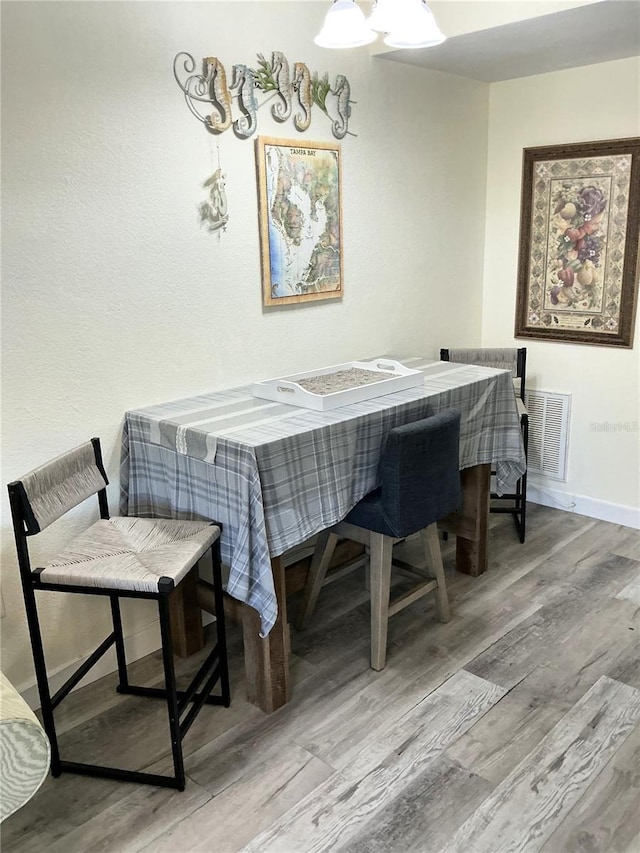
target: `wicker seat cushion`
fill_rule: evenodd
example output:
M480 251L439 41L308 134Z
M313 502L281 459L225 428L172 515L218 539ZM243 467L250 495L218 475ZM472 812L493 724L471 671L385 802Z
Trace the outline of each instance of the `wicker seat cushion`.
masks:
M116 517L106 520L100 520L78 536L41 571L41 580L50 583L87 586L106 589L159 592L159 578L171 578L176 586L211 545L220 536L220 528L208 522L164 520L127 517Z

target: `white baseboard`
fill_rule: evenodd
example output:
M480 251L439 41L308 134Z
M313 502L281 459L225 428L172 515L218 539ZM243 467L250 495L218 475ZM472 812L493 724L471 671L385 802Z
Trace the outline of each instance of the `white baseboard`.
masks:
M127 663L131 663L161 648L159 624L155 621L150 623L138 632L125 637L125 646ZM87 685L106 675L117 671L117 663L115 655L115 648L111 648L94 666L74 690ZM88 655L49 673L50 692L52 696L66 681L87 659ZM32 710L40 709L40 700L36 682L33 681L21 688L17 688L22 697ZM214 617L209 613L203 612L203 626L209 624L214 621Z
M560 509L571 512L637 529L640 529L640 509L632 507L600 500L563 491L544 484L533 482L530 475L527 486L527 500L541 505Z
M161 647L158 621L146 625L139 633L125 637L125 644L128 664L157 650ZM95 665L75 689L95 681L104 676L117 671L117 665L114 648L110 648ZM55 693L89 656L84 657L49 673L49 683L51 695ZM18 690L22 697L33 711L41 707L37 685L34 681Z

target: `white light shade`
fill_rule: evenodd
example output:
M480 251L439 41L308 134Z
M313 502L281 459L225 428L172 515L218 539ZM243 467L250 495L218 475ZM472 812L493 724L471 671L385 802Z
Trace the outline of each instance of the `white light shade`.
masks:
M439 28L431 11L424 0L411 0L411 8L392 28L384 39L385 45L401 49L406 48L410 49L435 46L444 42L446 37Z
M376 38L376 34L368 27L362 10L356 5L355 0L335 0L326 15L323 28L313 41L319 46L327 48L345 48L362 46L371 43Z
M374 0L371 14L367 20L367 24L373 31L389 33L398 21L399 4L396 0Z

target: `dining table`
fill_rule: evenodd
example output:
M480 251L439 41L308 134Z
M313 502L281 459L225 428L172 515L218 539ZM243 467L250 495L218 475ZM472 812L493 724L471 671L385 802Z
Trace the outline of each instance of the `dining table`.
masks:
M423 374L420 385L325 411L317 411L253 396L252 385L212 391L125 412L120 469L121 514L148 517L214 520L222 524L221 548L223 562L228 569L226 592L241 605L248 699L270 713L290 700L289 644L284 555L344 518L356 503L376 486L381 444L391 429L453 407L461 412L459 460L463 498L461 510L446 520L447 529L456 535L456 569L477 576L488 569L487 536L491 472L495 474L496 493L510 492L527 468L511 372L492 368L437 361L421 356L386 355ZM195 598L184 596L184 626L194 619Z

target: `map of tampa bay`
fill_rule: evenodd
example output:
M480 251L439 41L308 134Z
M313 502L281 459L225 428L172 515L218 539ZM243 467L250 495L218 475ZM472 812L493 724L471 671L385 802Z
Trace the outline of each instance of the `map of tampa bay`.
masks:
M303 301L307 299L325 299L342 295L342 243L341 238L339 149L336 145L290 143L284 140L267 140L263 138L259 150L259 179L261 183L261 223L265 304Z

